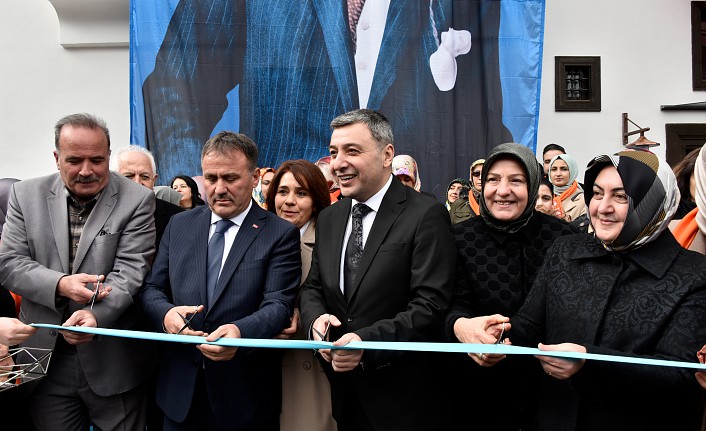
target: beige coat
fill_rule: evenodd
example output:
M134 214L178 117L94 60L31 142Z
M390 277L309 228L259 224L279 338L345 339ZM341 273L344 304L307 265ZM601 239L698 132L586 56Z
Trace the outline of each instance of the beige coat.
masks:
M587 207L585 203L583 191L579 188L570 196L562 201L562 208L566 216L567 221L571 221L575 220L580 216L587 213Z
M280 418L281 431L334 431L338 428L331 414L330 386L326 376L313 351L307 350L289 350L284 353L282 365L283 372L282 411ZM310 270L315 237L315 223L313 219L301 239L302 279L302 285ZM306 339L303 328L300 327L296 338Z

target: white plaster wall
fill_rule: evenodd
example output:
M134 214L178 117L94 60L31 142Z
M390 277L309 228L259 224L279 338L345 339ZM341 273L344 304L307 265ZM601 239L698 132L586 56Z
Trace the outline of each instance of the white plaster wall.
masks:
M77 112L95 113L105 119L110 129L113 148L127 144L129 139L129 48L97 48L65 49L60 45L59 23L55 9L48 0L0 1L0 95L0 177L12 177L24 179L51 173L56 170L52 153L54 144L53 129L54 123L65 115Z
M665 124L706 122L706 113L702 111L660 111L660 106L705 101L706 91L692 91L691 74L691 29L690 0L547 0L543 72L537 152L541 154L541 150L547 143L554 142L561 144L577 159L578 165L584 168L594 155L622 150L622 113L627 112L630 118L642 127L650 127L647 137L662 144L652 150L664 158L666 149ZM593 113L554 112L554 56L600 56L602 111ZM639 135L629 137L629 142L634 141Z
M621 112L628 112L631 118L643 127L652 127L647 137L664 144L653 151L665 156L665 123L706 122L704 111L660 112L660 105L706 101L706 92L691 91L690 0L547 0L543 73L538 142L538 151L549 142L561 143L583 167L596 154L615 151L621 149ZM86 111L104 117L110 127L114 149L127 144L129 139L129 48L97 48L65 49L60 45L59 24L55 10L48 0L24 0L0 2L0 167L0 177L28 178L53 172L53 124L65 114ZM554 59L556 55L601 56L602 88L602 111L595 113L554 112Z

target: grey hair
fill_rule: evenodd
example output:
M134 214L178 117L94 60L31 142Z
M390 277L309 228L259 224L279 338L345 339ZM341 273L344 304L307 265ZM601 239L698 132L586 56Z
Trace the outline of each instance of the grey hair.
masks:
M107 139L108 149L110 149L110 134L106 122L101 118L91 114L85 113L78 113L66 116L59 120L55 125L54 132L55 130L55 148L58 153L59 149L59 140L61 131L65 125L66 126L94 129L101 129L105 135L106 139Z
M118 172L120 165L122 156L128 153L134 152L143 154L148 157L151 165L153 175L157 173L156 165L153 154L145 148L137 145L130 145L127 147L122 147L117 150L113 155L111 163L111 169Z
M330 127L334 129L358 123L362 123L367 126L373 138L376 142L381 151L387 144L394 145L392 129L386 117L378 111L367 109L359 109L339 115L330 123Z
M257 169L257 161L259 154L257 146L254 141L244 134L227 131L221 131L207 141L202 150L201 155L201 161L203 162L204 157L210 153L214 153L222 155L227 155L233 151L240 151L245 155L248 162L248 166L251 171Z

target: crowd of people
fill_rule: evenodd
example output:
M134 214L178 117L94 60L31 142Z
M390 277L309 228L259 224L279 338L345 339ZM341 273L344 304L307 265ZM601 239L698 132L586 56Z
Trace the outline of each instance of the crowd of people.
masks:
M87 114L68 115L56 124L54 155L59 173L25 181L0 179L0 372L14 369L28 357L1 360L12 346L52 349L50 368L29 394L7 389L0 402L15 406L16 429L57 430L337 430L604 430L701 429L705 403L706 373L679 368L560 358L548 355L456 354L404 351L340 349L354 341L477 343L536 347L541 351L592 353L703 363L706 358L706 256L706 152L697 149L673 170L652 152L638 149L596 156L583 171L559 144L546 145L540 161L527 146L503 142L449 183L444 203L424 190L415 158L397 154L388 119L376 111L360 109L333 118L329 154L316 161L289 160L276 167L258 167L258 147L247 135L219 131L203 145L200 176L179 175L160 189L152 153L134 145L111 152L109 130L100 118ZM204 344L167 343L34 328L30 323L122 329L206 337ZM209 343L222 338L324 340L333 347L319 350L234 347Z

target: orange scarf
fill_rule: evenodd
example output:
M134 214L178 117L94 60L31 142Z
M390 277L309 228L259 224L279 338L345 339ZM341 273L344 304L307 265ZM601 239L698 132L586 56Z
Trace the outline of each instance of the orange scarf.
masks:
M571 186L560 195L558 196L554 196L552 206L556 213L562 218L565 216L562 203L565 199L569 197L578 189L578 185L577 181L574 181Z
M477 217L480 213L480 211L479 204L475 198L473 191L470 191L469 196L469 202L468 200L471 209L475 214Z
M688 249L699 232L699 228L696 220L696 216L698 212L698 208L696 208L691 211L680 221L672 232L675 238L684 248Z

